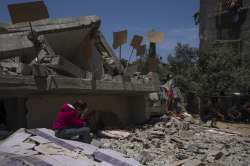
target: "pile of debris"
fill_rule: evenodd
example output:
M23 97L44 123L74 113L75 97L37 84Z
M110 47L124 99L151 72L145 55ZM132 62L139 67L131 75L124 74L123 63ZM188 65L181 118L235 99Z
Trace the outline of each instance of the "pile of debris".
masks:
M250 138L246 136L243 136L235 132L213 128L204 127L191 119L183 121L173 117L174 118L163 117L158 122L150 124L145 124L145 125L131 130L131 134L124 139L111 139L103 138L99 140L102 142L102 148L106 148L115 150L125 154L141 162L142 164L156 166L169 165L173 166L188 165L196 166L201 165L219 165L223 166L248 165L250 164Z

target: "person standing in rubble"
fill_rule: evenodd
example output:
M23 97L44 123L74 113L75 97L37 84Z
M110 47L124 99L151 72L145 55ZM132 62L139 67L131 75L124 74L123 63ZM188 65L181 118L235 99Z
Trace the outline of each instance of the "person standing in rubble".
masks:
M73 139L74 137L78 137L80 138L76 139L82 142L89 143L91 142L90 130L86 125L86 120L83 115L83 113L87 111L87 104L79 100L72 104L66 103L64 103L57 115L53 125L53 129L55 130L55 136L59 138L66 139Z

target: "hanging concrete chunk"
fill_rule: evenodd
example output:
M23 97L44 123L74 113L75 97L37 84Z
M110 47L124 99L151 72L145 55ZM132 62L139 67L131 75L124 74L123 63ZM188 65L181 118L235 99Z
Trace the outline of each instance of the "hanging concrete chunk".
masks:
M63 73L69 76L74 77L83 78L85 76L85 72L80 68L75 65L66 59L61 56L58 56L53 58L51 64L49 65L48 66L56 71Z
M35 49L33 44L27 37L27 33L25 36L25 33L18 33L14 34L4 34L0 35L0 59L6 59L18 56L34 56L35 54Z

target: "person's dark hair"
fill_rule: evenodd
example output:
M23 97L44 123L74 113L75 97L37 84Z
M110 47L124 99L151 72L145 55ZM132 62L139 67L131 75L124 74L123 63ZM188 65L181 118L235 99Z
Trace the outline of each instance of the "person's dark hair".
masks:
M87 103L80 100L78 100L76 101L72 104L77 110L83 110L87 108Z

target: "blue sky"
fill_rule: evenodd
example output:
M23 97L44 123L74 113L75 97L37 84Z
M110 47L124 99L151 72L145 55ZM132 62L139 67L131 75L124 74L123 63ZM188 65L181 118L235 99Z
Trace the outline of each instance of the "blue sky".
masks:
M99 15L102 19L101 29L104 33L111 45L112 43L112 32L121 30L128 29L129 37L130 41L134 34L143 35L145 36L144 42L147 43L146 35L148 30L154 29L157 31L161 31L165 33L165 41L157 46L157 51L162 57L166 58L169 53L173 52L175 46L177 42L188 43L193 46L198 47L199 43L198 32L198 27L194 25L194 22L192 16L199 8L199 0L44 0L47 6L49 11L50 18L59 18L72 16L93 15ZM0 22L9 22L10 20L7 8L7 5L13 3L26 2L31 0L0 0ZM125 45L123 48L123 56L127 56L129 53L129 45Z

